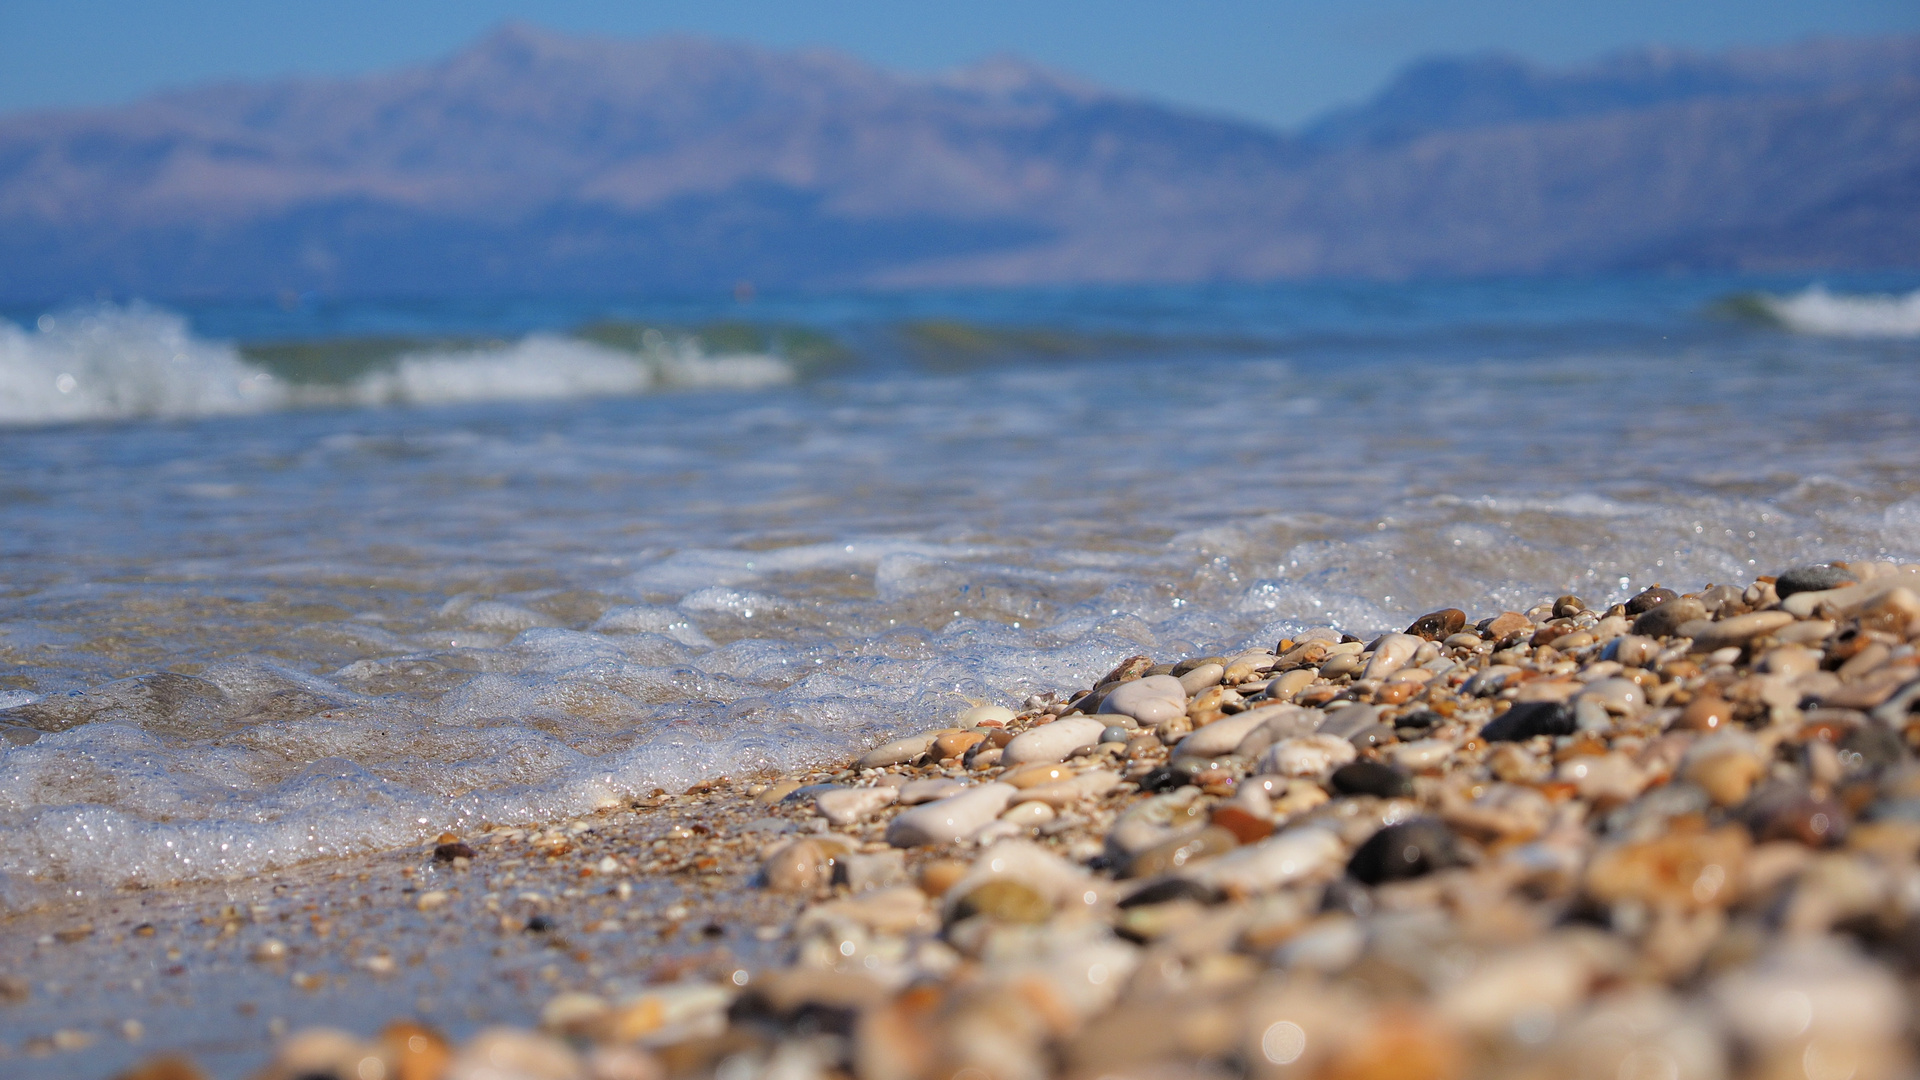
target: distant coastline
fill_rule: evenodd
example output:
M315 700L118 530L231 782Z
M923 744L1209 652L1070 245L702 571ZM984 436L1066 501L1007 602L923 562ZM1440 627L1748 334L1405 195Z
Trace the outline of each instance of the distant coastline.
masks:
M349 80L232 84L160 95L122 108L0 116L0 301L71 301L105 294L162 300L290 294L475 296L733 288L748 279L764 289L1415 278L1653 270L1821 270L1913 267L1920 249L1920 38L1829 40L1710 56L1649 49L1556 71L1500 56L1440 58L1413 64L1371 101L1288 133L1123 96L1009 60L935 80L896 75L832 53L784 53L689 38L612 42L511 25L440 63Z

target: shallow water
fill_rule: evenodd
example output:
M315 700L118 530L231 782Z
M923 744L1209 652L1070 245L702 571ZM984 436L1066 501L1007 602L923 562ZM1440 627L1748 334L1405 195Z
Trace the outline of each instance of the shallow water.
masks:
M492 353L431 357L441 384L495 391L403 398L469 404L291 409L293 398L144 411L176 417L0 429L0 673L0 886L8 904L126 884L239 875L333 853L376 850L486 821L547 819L708 776L815 762L986 702L1084 683L1127 654L1204 654L1261 643L1308 624L1374 632L1442 604L1521 607L1566 590L1609 601L1656 582L1691 588L1817 559L1920 556L1920 342L1911 336L1801 333L1706 315L1717 296L1798 284L1648 281L792 298L756 309L767 321L812 325L858 345L863 360L825 376L615 398L582 396L658 385L527 392L524 335L636 312L580 304L446 310L190 310L167 345L226 381L253 377L223 339L353 329L515 334ZM1126 347L930 365L889 344L888 328L907 318L1060 328ZM48 331L20 329L15 346L45 360ZM639 315L692 322L715 314L695 306Z

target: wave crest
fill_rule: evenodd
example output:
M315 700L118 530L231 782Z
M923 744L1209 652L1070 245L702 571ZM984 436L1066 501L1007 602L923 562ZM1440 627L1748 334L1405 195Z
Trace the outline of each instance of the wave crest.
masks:
M1897 338L1920 337L1920 289L1904 295L1882 294L1849 295L1832 293L1822 286L1816 285L1791 296L1762 296L1759 300L1766 313L1785 327L1797 332L1823 336L1858 338Z
M281 378L249 361L233 344L196 338L181 315L136 302L125 306L107 304L44 315L31 328L0 321L0 426L148 418L186 418L270 411L289 407L435 405L629 396L661 389L759 389L793 382L796 369L781 357L750 353L708 354L693 340L651 342L638 352L552 333L474 347L414 350L344 383L301 382Z

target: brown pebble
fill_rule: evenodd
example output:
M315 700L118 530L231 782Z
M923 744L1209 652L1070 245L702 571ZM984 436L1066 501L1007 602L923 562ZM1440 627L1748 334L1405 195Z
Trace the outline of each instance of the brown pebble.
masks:
M1843 807L1837 801L1807 796L1796 800L1770 813L1758 826L1757 835L1760 840L1786 840L1817 848L1836 846L1845 840L1848 830L1848 817Z
M1706 619L1708 614L1702 601L1689 597L1677 597L1645 611L1637 617L1632 626L1632 633L1657 639L1671 637L1677 633L1680 627L1690 622Z
M1150 877L1178 869L1190 863L1217 856L1238 846L1240 842L1233 831L1217 825L1211 825L1192 836L1179 836L1151 847L1137 855L1127 867L1126 877Z
M1556 599L1553 605L1552 612L1556 618L1568 618L1590 609L1587 603L1577 595L1567 594Z
M1095 686L1102 687L1140 678L1154 666L1150 657L1138 655L1125 659L1100 680Z
M1706 790L1717 805L1732 806L1744 800L1752 789L1754 783L1764 774L1765 766L1757 757L1737 751L1714 754L1689 764L1686 768L1684 778Z
M928 862L919 873L918 884L921 891L931 897L940 897L969 873L970 868L967 863L948 859L939 859Z
M1710 832L1684 833L1601 849L1589 863L1585 881L1589 894L1606 903L1634 900L1686 910L1723 907L1735 900L1750 845L1744 829L1729 827Z
M381 1040L387 1052L385 1056L394 1066L394 1071L388 1075L388 1080L441 1080L451 1059L451 1051L445 1038L436 1031L413 1021L401 1020L389 1024L381 1033Z
M1226 805L1217 807L1212 815L1211 824L1225 829L1233 834L1241 845L1250 844L1273 834L1273 823L1269 820L1262 818L1239 806Z
M450 841L443 841L437 845L434 851L434 860L441 862L450 862L457 858L473 859L476 854L475 849L457 839Z
M1533 629L1533 624L1526 616L1515 612L1504 612L1486 622L1482 628L1482 636L1497 643L1504 643L1510 639Z
M977 915L983 915L998 922L1036 924L1045 922L1052 914L1052 905L1036 890L1020 882L1007 878L998 878L975 887L957 902L953 910L954 922Z
M802 839L783 845L767 859L762 872L766 887L778 892L811 892L827 883L831 872L828 855L824 847L815 840Z
M165 1053L145 1060L129 1069L116 1075L115 1080L206 1080L206 1075L191 1059L176 1053Z
M1625 605L1626 614L1636 616L1679 596L1672 590L1655 585L1630 598Z
M1734 720L1733 705L1715 693L1703 693L1687 704L1675 726L1688 730L1707 732L1723 730Z
M986 737L983 733L972 731L959 731L945 733L934 740L934 758L938 760L961 757L970 748L985 741Z
M1430 640L1441 640L1459 632L1466 624L1466 614L1457 608L1446 608L1422 616L1407 627L1406 633Z

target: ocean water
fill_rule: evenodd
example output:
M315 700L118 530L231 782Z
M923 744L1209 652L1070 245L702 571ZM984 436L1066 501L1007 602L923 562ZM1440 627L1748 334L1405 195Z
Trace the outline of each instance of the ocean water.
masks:
M1690 589L1816 560L1920 555L1920 279L1633 279L1583 281L793 296L754 300L235 304L171 309L137 304L7 312L0 348L0 905L190 879L231 877L503 821L550 819L695 780L829 760L977 704L1086 683L1124 656L1220 653L1318 624L1369 634L1444 604L1519 608L1565 591L1608 602L1657 582Z

